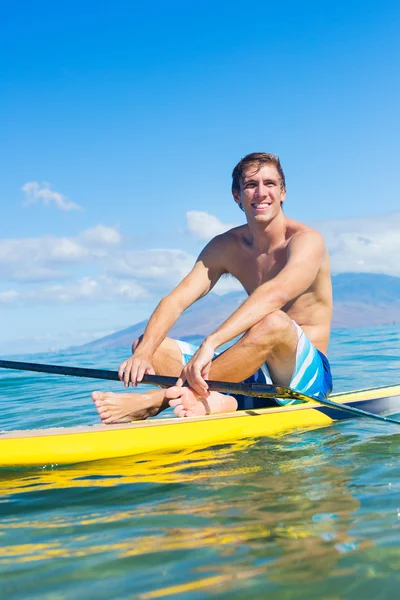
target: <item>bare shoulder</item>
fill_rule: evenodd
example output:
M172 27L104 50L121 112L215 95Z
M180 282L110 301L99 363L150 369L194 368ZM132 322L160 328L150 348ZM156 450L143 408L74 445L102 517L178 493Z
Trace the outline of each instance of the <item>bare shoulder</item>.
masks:
M292 219L286 218L286 235L288 243L288 248L309 245L313 246L317 249L325 249L325 242L323 237L319 231L309 225L303 224Z
M248 235L249 230L247 225L241 225L233 228L227 231L212 238L210 242L206 245L203 251L212 252L210 253L218 252L218 253L224 250L230 250L234 246L244 241L244 240Z
M244 239L247 226L239 226L229 230L212 238L208 244L204 247L199 256L199 260L210 266L220 267L224 271L228 271L230 268L230 263L236 249L241 242L241 239Z

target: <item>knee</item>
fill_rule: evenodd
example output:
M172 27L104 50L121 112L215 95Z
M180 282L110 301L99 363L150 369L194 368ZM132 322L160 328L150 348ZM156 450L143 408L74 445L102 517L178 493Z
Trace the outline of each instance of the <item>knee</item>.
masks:
M141 342L143 337L143 335L142 335L134 341L132 345L132 353L133 355L135 351Z
M161 351L168 351L176 347L176 343L173 339L169 338L165 338L162 342L157 350L158 352ZM142 341L143 337L143 334L133 342L132 347L132 353L133 355L135 351L138 347Z
M292 332L293 328L293 322L287 315L287 314L279 310L269 314L249 330L248 335L253 343L265 344L266 340L270 343L274 341L280 342L285 338L287 334Z

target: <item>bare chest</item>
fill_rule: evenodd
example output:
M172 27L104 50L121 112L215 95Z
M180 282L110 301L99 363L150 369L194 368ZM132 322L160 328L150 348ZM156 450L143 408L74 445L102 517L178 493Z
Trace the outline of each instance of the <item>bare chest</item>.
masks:
M245 252L238 252L234 258L233 256L230 270L231 274L238 279L249 294L250 294L258 287L264 283L272 279L283 269L287 262L287 255L286 248L281 248L271 253L257 253L249 251Z

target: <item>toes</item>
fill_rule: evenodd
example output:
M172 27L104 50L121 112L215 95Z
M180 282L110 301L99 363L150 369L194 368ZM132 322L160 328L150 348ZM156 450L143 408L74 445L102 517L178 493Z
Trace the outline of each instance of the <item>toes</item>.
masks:
M110 416L102 418L102 422L105 424L112 424L116 422L114 418Z
M184 417L186 414L186 409L180 404L178 404L175 408L173 412L180 418Z
M183 387L181 391L182 398L186 401L190 401L192 398L196 399L193 393L190 388L186 387Z
M91 395L93 400L96 405L97 406L98 406L112 398L112 393L102 392L98 391L94 391Z
M182 399L178 398L169 401L169 406L174 407L181 405L181 400Z
M165 392L165 396L168 398L175 399L181 396L184 388L183 388L179 386L174 386L170 388L168 388Z

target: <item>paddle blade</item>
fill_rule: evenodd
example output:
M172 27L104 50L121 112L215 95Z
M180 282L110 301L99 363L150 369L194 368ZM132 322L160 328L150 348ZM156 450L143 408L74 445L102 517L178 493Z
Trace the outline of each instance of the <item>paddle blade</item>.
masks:
M400 421L392 418L381 415L375 414L346 404L342 404L334 402L326 398L322 400L318 398L318 399L313 400L324 406L336 410L340 410L345 411L358 417L362 416L389 423L400 425Z

